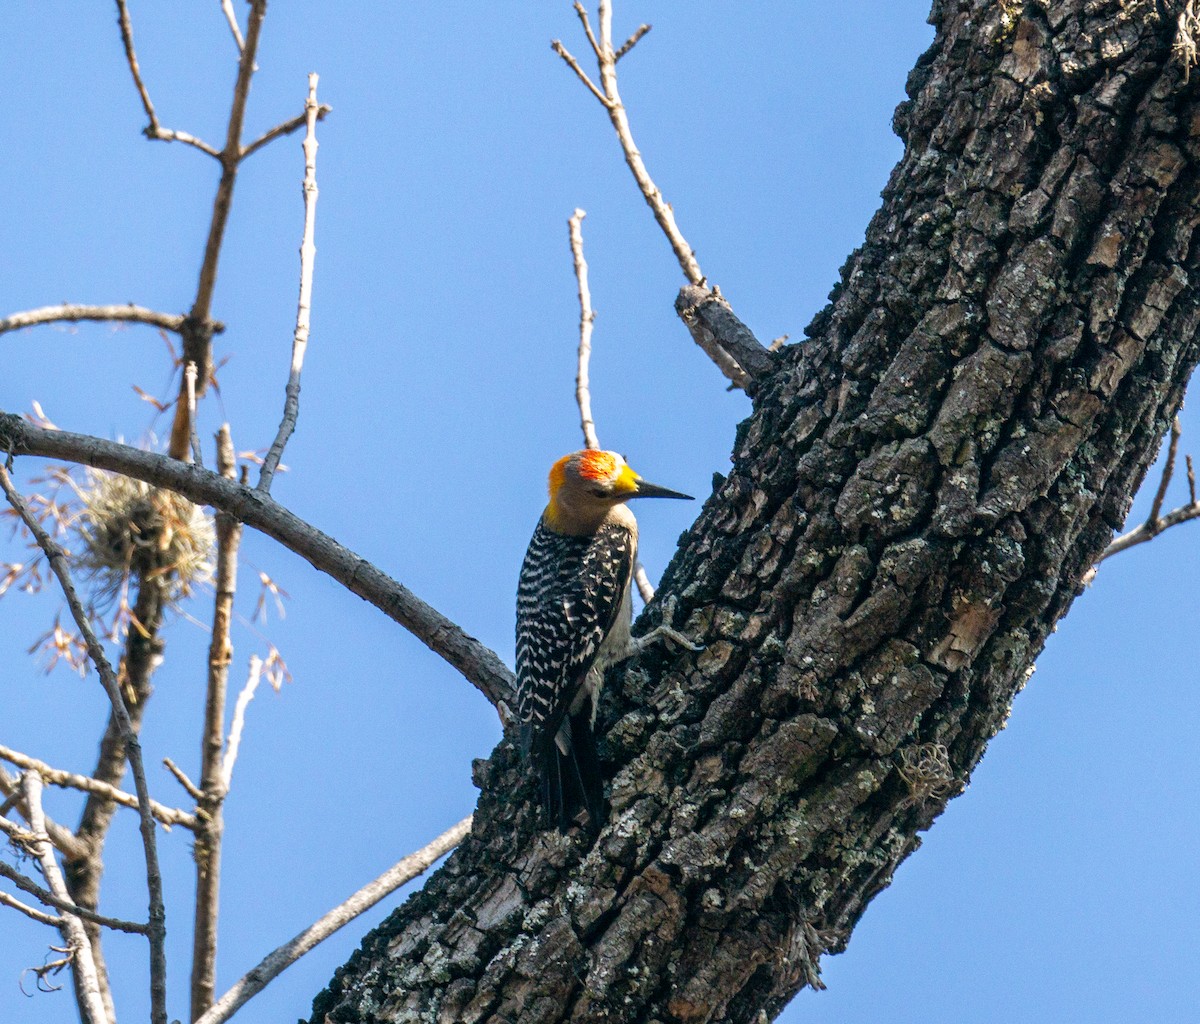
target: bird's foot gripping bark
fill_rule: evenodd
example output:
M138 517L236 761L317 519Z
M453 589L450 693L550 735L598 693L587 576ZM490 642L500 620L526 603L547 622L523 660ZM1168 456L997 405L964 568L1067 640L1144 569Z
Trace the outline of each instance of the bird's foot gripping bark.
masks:
M696 643L673 627L676 600L674 596L670 596L664 602L662 623L643 636L632 639L628 657L634 657L656 642L668 640L692 652L704 651L704 645Z

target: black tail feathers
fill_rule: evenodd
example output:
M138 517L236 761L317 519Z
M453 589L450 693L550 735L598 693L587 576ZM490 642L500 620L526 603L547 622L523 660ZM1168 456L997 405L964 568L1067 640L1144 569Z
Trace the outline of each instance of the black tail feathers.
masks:
M554 734L538 738L528 747L531 764L539 778L540 801L550 820L556 823L560 832L567 833L572 825L580 824L580 813L586 812L586 829L597 835L607 818L607 807L604 800L603 783L596 742L589 714L585 712L564 718L558 735L565 737L566 754L560 750Z

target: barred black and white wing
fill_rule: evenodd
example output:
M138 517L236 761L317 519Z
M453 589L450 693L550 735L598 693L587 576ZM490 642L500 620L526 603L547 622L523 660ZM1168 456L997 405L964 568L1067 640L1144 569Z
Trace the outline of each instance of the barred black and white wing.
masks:
M518 586L516 638L517 708L525 751L542 782L542 802L564 830L582 805L587 808L594 827L600 827L602 788L591 729L591 707L571 709L602 646L622 610L632 574L636 542L633 533L621 524L606 524L592 536L570 536L557 533L539 522L527 551Z

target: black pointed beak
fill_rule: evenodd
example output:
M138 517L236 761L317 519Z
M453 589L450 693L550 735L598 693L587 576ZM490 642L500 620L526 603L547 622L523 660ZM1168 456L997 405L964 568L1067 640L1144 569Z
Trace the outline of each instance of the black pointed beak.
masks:
M637 483L637 489L631 497L667 498L689 500L694 500L693 496L665 488L639 479Z

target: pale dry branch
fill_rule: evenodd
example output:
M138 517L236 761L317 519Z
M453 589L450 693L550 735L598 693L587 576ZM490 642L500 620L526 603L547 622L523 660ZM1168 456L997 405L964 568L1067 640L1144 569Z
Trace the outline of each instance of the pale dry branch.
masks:
M244 49L245 43L235 13L233 9L232 0L220 0L220 4L239 52Z
M1172 421L1169 438L1167 457L1157 490L1153 500L1151 510L1146 522L1155 524L1159 522L1163 503L1174 471L1182 428L1177 414Z
M50 915L31 907L5 892L0 891L0 904L15 910L30 918L36 922L54 927L60 927L63 922L62 917Z
M590 45L596 58L599 59L603 57L603 53L593 31L587 11L579 0L575 0L573 7L577 16L580 21Z
M641 562L639 561L635 563L634 579L640 595L644 603L648 604L653 600L655 593L655 589L651 583Z
M286 445L295 429L298 417L302 367L309 337L313 279L316 250L314 237L316 205L319 193L315 172L318 143L316 138L318 74L310 73L308 77L308 94L305 105L307 126L303 147L305 169L302 188L304 200L304 216L302 240L300 247L301 264L299 294L290 368L286 386L284 412L276 437L263 462L257 489L269 494L272 481Z
M250 658L249 669L247 679L236 701L227 746L221 766L221 781L226 792L231 785L233 772L240 746L248 706L254 697L262 676L263 660L256 655Z
M188 775L169 757L163 757L163 764L189 795L195 800L199 800L202 795L200 790L192 781Z
M705 280L694 253L678 227L671 207L651 177L633 138L628 116L619 94L616 67L618 61L649 30L649 26L642 25L619 50L614 50L612 42L612 0L601 0L599 7L600 32L599 41L588 31L589 39L596 54L600 81L598 88L558 40L553 42L552 47L572 69L607 111L629 167L642 194L667 238L687 280L693 284L702 284ZM576 4L576 10L587 31L590 27L581 5Z
M169 314L130 304L115 305L60 304L15 313L0 320L0 334L23 328L59 322L79 322L83 321L141 323L176 333L182 332L186 317L182 314ZM224 330L223 324L213 323L214 334Z
M190 430L190 443L192 459L199 467L203 465L202 453L196 429L196 394L197 368L196 363L189 361L184 368L184 375L187 399L188 419Z
M196 466L95 437L64 431L48 431L25 422L21 417L0 411L0 452L23 453L106 469L171 490L198 504L210 506L275 539L344 585L347 589L370 602L455 667L497 707L510 698L514 688L513 675L495 653L378 568L300 518L265 494Z
M113 716L120 730L135 783L149 894L149 921L147 933L150 947L151 1005L151 1024L166 1024L165 914L161 872L157 856L155 828L139 739L132 725L116 675L105 654L79 598L66 563L66 553L44 530L13 485L6 468L0 467L0 484L8 500L46 555L49 564L58 579L69 609L84 640L111 704ZM94 972L90 943L80 925L79 931L88 947L87 959ZM34 773L26 772L23 779L34 778L39 789L41 784ZM45 830L30 817L30 823L36 832Z
M0 758L23 770L36 772L43 782L63 788L68 788L90 793L132 809L138 809L138 802L135 796L91 777L55 768L37 759L8 747L0 745ZM152 800L151 811L154 817L166 826L179 825L192 830L195 826L195 817L191 813L164 805Z
M195 1024L222 1024L285 969L321 942L404 884L423 873L439 859L459 844L470 833L472 818L468 816L420 850L406 857L288 942L274 950L230 988Z
M10 880L15 885L44 904L85 921L114 930L135 934L146 934L147 926L141 923L127 921L99 914L87 908L78 905L66 897L61 897L54 892L46 889L4 862L0 860L0 875ZM35 846L39 839L39 834L31 832L27 834L29 843Z
M588 266L584 256L581 224L586 215L584 210L577 208L569 219L569 238L578 285L578 294L580 306L580 332L578 352L576 383L576 395L585 447L591 449L600 449L591 408L589 368L595 313L592 308L588 278Z
M143 131L148 138L166 141L177 141L194 147L212 157L220 159L220 155L216 149L207 143L185 132L179 132L163 128L160 123L141 75L133 40L132 26L125 0L116 0L118 20L127 61L137 90L148 120L148 125Z
M79 1008L87 1024L109 1024L109 1016L104 1003L89 941L80 918L74 914L67 914L63 919L61 930L70 947L73 958L72 968L79 983L79 990L83 995ZM65 883L46 832L41 802L41 782L35 771L22 774L22 794L30 812L29 823L36 838L31 845L31 852L38 861L50 892L56 899L66 904L70 904Z

